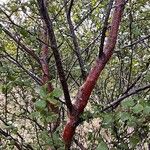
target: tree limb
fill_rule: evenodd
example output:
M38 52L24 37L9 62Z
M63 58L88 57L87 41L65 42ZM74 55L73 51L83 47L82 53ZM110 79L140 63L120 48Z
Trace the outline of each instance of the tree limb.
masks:
M109 5L108 3L108 8L106 13L106 17L105 18L103 27L102 32L100 45L99 50L99 57L102 55L103 51L104 44L106 35L106 31L108 30L108 26L109 22L108 22L110 14L114 0L110 0Z
M95 64L89 73L84 83L80 88L77 93L75 101L73 105L73 111L67 116L69 117L66 125L65 126L63 134L63 139L65 143L66 149L70 149L72 139L75 132L75 130L80 121L80 116L83 112L85 107L86 107L88 100L95 85L98 79L100 74L104 68L106 64L109 60L113 53L115 46L117 38L119 27L121 21L123 10L124 10L125 0L115 0L115 9L113 15L110 32L107 42L104 48L103 53L100 57L97 58Z
M71 0L68 10L67 8L67 4L65 8L67 19L67 20L69 27L72 39L72 41L74 45L75 53L78 59L81 71L82 77L84 79L86 78L86 74L84 62L81 55L80 51L81 51L78 43L77 38L75 33L73 24L71 18L71 8L72 10L74 0ZM66 4L66 0L64 0L65 2Z
M92 9L84 16L83 17L78 23L75 27L74 30L78 30L76 29L80 27L79 26L85 21L85 19L89 17L89 15L91 15L94 10L104 1L102 0L98 1L98 2L95 7L92 8L94 9Z
M68 87L66 80L65 75L63 68L61 59L57 44L55 36L53 29L52 21L51 20L49 16L47 8L45 4L44 0L37 0L39 7L39 11L44 20L47 27L49 37L50 41L51 48L53 52L56 64L57 69L59 76L60 81L63 89L64 94L67 107L70 112L72 109L72 105L69 92Z
M19 47L23 48L21 50L25 52L31 56L41 65L39 57L36 55L34 51L29 48L14 36L11 32L4 28L1 29L12 39L19 45L21 46Z
M124 49L130 47L144 41L145 40L150 38L150 35L148 35L144 37L139 39L139 40L134 41L132 44L127 45L121 48Z
M115 109L123 100L131 96L132 95L136 94L141 91L145 90L150 89L150 84L147 85L139 88L138 88L130 92L126 93L120 97L116 100L112 102L101 111L102 112L103 112L111 108Z
M25 73L29 75L38 85L42 85L42 80L33 73L34 72L29 71L25 68L24 68L20 62L17 62L19 61L15 59L9 54L5 51L3 52L5 53L7 57L4 57L7 59L18 67L25 71Z

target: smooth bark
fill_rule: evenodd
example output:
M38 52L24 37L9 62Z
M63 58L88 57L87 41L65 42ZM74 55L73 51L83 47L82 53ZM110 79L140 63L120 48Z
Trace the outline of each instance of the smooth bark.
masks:
M70 149L72 139L75 132L75 130L80 121L80 116L83 112L87 104L92 91L100 75L100 74L109 60L113 53L117 39L118 32L120 23L121 21L123 10L124 10L125 0L115 0L114 12L113 13L112 19L110 32L107 40L100 57L97 58L95 64L92 68L87 77L84 83L80 88L78 91L75 102L73 105L73 109L68 114L68 120L65 126L63 134L63 139L65 143L66 149Z

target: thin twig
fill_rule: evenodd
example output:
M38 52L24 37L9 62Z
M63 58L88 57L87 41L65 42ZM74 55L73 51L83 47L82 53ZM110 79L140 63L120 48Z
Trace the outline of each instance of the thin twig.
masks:
M41 65L39 57L37 56L33 50L29 48L14 36L11 32L4 28L1 29L12 39L19 45L20 45L21 49L21 50L25 52L31 56Z
M144 37L139 39L140 40L137 40L133 42L132 43L132 44L127 45L121 48L122 49L124 49L132 46L140 43L140 42L144 42L143 41L150 38L150 35L148 35Z
M107 106L103 109L100 111L103 112L111 108L113 108L113 109L117 107L123 100L131 96L132 95L139 93L141 91L145 90L150 89L150 84L147 85L139 88L138 88L134 90L123 95L114 101L112 102Z
M67 8L67 4L65 8L67 19L68 24L69 26L70 32L72 39L72 43L73 41L75 53L78 59L81 71L82 77L84 80L86 77L85 65L81 55L81 51L78 43L76 35L74 30L74 26L71 19L71 8L72 10L74 0L71 0L69 7L70 8ZM66 0L63 1L66 3Z
M4 52L6 55L7 56L9 57L4 57L7 59L17 66L23 70L35 81L37 81L35 82L39 85L42 85L42 82L40 78L36 76L33 72L27 70L27 69L22 66L22 64L19 64L21 63L16 60L10 55L5 51Z

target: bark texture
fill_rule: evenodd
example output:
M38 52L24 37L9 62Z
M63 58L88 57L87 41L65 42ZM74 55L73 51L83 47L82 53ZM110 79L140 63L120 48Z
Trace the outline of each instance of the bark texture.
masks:
M115 0L114 10L112 18L111 27L109 35L103 50L102 55L97 58L95 63L88 75L85 81L81 87L79 89L77 94L76 99L73 105L72 111L68 112L68 120L65 126L63 134L63 139L65 143L66 149L70 149L72 139L75 132L75 130L80 121L80 115L83 113L84 109L86 106L92 91L100 75L100 74L109 60L113 53L117 39L118 32L120 23L121 21L123 10L124 10L125 0Z

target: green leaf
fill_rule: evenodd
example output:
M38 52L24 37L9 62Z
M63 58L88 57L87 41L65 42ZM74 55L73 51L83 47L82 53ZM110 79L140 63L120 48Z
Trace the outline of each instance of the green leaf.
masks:
M48 123L53 121L53 117L51 116L47 116L46 119L47 124Z
M36 112L32 112L30 115L31 117L35 119L36 118L38 118L39 114L39 112L35 111Z
M129 113L127 112L121 112L120 114L120 118L123 122L130 119L131 117Z
M103 116L103 125L107 127L111 125L114 120L113 121L113 116L110 114L106 114L104 115Z
M150 106L146 106L143 111L144 114L149 115L150 113Z
M129 148L127 143L122 142L119 146L118 148L122 150L128 150Z
M12 129L12 133L17 134L18 129L19 128L15 127Z
M9 93L13 88L11 80L10 82L5 85L4 85L0 88L2 88L2 93L4 94Z
M87 137L88 135L88 141L91 141L93 138L92 132L89 130L88 133Z
M47 93L45 89L41 88L40 91L39 95L42 97L46 97Z
M45 99L47 95L46 85L45 85L41 87L36 87L36 91L40 96L40 97Z
M4 85L1 87L2 93L3 94L5 94L7 91L7 87L8 86Z
M20 31L21 34L25 37L29 36L28 35L28 32L24 29L22 28Z
M11 11L14 12L18 9L17 5L15 4L14 3L11 7Z
M107 144L106 143L102 141L102 142L99 143L97 148L95 149L98 150L108 150Z
M7 125L3 127L3 128L7 130L11 130L15 128L14 127L13 125Z
M14 82L15 84L22 87L23 85L24 87L24 83L26 83L19 78L17 78Z
M0 45L0 51L5 51L5 46L4 45Z
M38 100L37 102L36 100L35 107L38 109L43 110L46 106L46 101L42 100Z
M141 113L139 112L143 111L143 106L140 104L136 104L133 108L133 112L136 113Z
M51 93L48 94L46 100L54 104L54 105L58 105L61 103L56 99L58 98L62 95L62 91L59 89L58 88L54 89Z
M134 106L135 104L133 99L129 99L127 100L126 100L121 103L122 107L126 109L127 108Z
M57 88L53 90L52 93L53 97L57 97L58 98L62 95L62 91L58 88Z
M45 120L47 123L57 121L58 117L58 114L54 114L53 112L49 112L46 116L45 114Z
M133 116L131 116L127 123L127 124L129 127L133 127L137 125L137 118Z
M132 148L136 148L135 147L138 143L140 140L138 135L136 134L135 134L131 137L130 138L130 142L132 146Z

